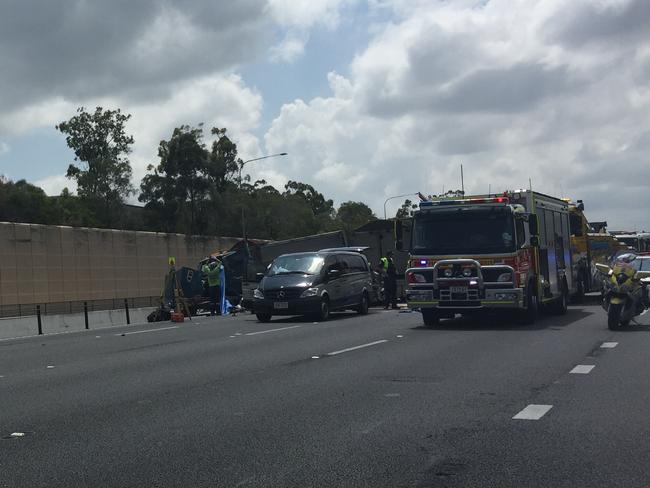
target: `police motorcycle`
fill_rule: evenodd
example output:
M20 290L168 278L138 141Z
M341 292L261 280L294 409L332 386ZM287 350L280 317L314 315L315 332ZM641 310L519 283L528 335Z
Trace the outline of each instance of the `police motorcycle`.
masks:
M635 254L624 254L615 259L611 267L603 264L596 264L596 268L604 275L604 295L602 304L608 315L608 327L612 330L617 330L622 327L627 327L633 318L643 313L645 309L650 308L650 300L648 296L648 281L650 281L650 271L638 271L634 265Z

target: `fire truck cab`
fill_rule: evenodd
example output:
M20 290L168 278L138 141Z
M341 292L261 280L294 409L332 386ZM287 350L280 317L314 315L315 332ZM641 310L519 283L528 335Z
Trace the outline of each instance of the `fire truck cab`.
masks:
M566 313L568 297L575 291L572 275L569 217L568 204L563 200L528 190L505 192L501 196L487 195L455 199L423 200L412 219L409 267L406 272L408 307L421 311L425 325L433 327L438 324L440 318L450 318L457 314L473 314L493 310L514 311L523 323L535 322L540 305L547 305L560 314Z

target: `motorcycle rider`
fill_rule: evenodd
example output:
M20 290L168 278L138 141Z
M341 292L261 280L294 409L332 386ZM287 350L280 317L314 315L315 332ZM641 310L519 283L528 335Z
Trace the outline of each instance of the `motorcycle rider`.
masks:
M614 260L614 264L617 264L621 266L629 266L637 270L639 267L635 265L636 263L637 255L632 253L627 253L617 256ZM645 309L650 308L650 298L648 286L648 283L641 281L642 293L642 303Z

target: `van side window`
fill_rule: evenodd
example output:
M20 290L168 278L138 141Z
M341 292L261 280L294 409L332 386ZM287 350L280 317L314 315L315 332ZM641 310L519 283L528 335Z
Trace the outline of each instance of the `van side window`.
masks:
M325 273L328 273L333 270L340 270L340 266L336 258L334 257L329 257L326 259L325 266Z
M368 271L363 257L355 255L346 255L342 257L346 263L348 263L350 273L355 273Z
M367 272L368 270L367 263L365 259L361 256L355 256L354 259L356 264L355 269L360 272Z

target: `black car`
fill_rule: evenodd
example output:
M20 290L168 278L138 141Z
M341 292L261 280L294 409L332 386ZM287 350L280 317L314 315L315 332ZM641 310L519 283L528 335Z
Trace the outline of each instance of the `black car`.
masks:
M308 315L320 321L326 320L332 310L354 309L361 314L367 314L372 290L371 270L364 255L354 252L321 251L281 255L272 262L254 293L253 308L259 321L267 322L275 315Z

